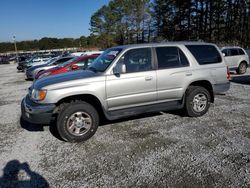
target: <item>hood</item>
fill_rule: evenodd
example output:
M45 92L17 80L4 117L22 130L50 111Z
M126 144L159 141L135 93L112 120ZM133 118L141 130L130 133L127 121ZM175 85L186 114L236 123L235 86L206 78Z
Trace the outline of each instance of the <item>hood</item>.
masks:
M99 74L91 71L85 70L78 70L80 71L75 71L59 74L54 75L41 78L41 79L35 81L33 87L36 89L40 89L45 87L51 85L64 82L77 80L80 79L93 77L98 75Z

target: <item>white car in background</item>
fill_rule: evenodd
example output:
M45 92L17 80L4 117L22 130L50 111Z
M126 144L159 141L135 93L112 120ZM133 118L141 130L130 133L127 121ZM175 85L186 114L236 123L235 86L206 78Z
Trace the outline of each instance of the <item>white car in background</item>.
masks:
M243 74L246 73L247 69L249 65L249 57L245 50L243 48L239 47L223 47L221 50L225 58L227 66L228 66L230 70L237 70L235 71L239 74Z
M102 51L88 51L84 52L75 52L70 54L70 55L75 56L87 56L91 55L100 54L104 52Z
M32 63L33 61L32 66L34 66L44 64L45 64L52 58L43 58L40 57L33 59Z

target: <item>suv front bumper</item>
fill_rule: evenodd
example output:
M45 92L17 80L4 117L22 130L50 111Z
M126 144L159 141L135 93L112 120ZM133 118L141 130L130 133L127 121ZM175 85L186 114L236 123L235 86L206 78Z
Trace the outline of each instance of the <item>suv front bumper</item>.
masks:
M31 123L36 124L48 124L51 122L52 118L53 112L56 106L53 104L40 104L36 103L31 100L30 99L28 95L22 100L21 106L22 116L22 118L25 120Z

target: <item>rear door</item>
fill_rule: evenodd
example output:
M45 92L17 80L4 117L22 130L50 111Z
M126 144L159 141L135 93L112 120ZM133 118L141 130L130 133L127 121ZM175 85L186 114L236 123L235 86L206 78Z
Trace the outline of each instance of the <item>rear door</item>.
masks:
M108 107L110 111L114 110L123 109L131 107L135 107L144 105L149 104L156 101L156 72L153 68L153 63L152 52L151 48L140 48L136 49L132 49L125 52L118 62L120 65L124 64L126 68L126 72L119 75L107 75L106 85L107 101Z
M192 78L192 72L187 58L181 49L175 46L169 46L165 47L156 47L155 49L157 57L158 66L157 75L157 95L158 95L157 99L160 101L166 101L179 100L182 98L183 94L184 87L188 81L191 76Z
M226 61L228 64L229 68L234 68L238 66L237 63L238 63L238 59L239 51L237 49L233 48L232 49L228 49L228 56L225 57Z

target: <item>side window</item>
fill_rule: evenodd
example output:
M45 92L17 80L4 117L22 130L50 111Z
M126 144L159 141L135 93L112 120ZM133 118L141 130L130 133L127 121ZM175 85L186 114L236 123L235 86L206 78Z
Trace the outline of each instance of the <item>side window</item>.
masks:
M222 59L220 54L216 48L212 45L186 45L186 46L195 58L200 65L204 65L218 63L222 62Z
M141 48L139 49L132 49L126 52L120 59L118 63L120 64L124 64L126 67L126 73L140 72L145 71L152 70L151 55L151 49L149 48Z
M178 49L180 58L180 62L182 66L189 66L189 62L187 58L183 52L181 51L183 50Z
M90 59L92 58L88 59L87 65L89 68L90 64L96 59Z
M239 53L237 49L230 49L230 52L231 56L235 56L239 55Z
M228 50L226 49L225 49L221 51L223 52L222 53L226 54L225 55L225 56L229 56Z
M53 64L57 65L65 62L69 60L69 58L64 58L59 60L58 60Z
M185 55L179 48L175 47L157 47L156 50L158 62L158 67L159 69L170 68L181 67L185 66L189 66L189 63Z
M88 60L84 59L86 60L82 60L76 63L77 67L78 65L80 69L85 68L87 68L87 64Z
M238 51L239 49L239 54L241 55L245 55L244 51L243 50L239 48Z

